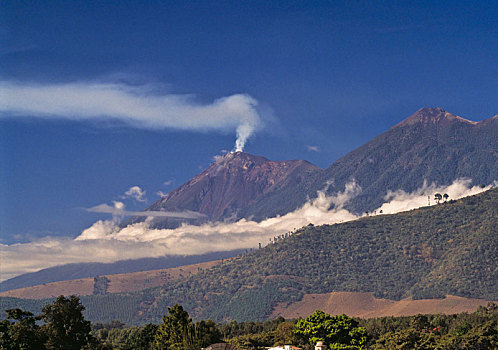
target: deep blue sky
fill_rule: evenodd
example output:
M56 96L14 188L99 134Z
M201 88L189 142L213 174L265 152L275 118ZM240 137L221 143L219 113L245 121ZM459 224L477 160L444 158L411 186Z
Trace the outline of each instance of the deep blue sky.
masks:
M195 95L198 102L209 103L218 98L241 93L251 95L266 112L272 111L274 120L250 139L245 151L277 160L303 158L323 167L382 132L424 106L438 106L468 119L479 120L498 114L498 3L494 1L298 1L170 1L166 2L118 1L48 1L26 2L5 0L0 3L0 81L36 84L87 82L116 82L136 86L153 84L170 93ZM215 131L143 130L117 123L60 120L2 113L0 117L0 238L4 244L49 235L75 236L102 216L81 209L116 200L131 186L137 185L147 191L148 203L126 202L129 208L140 209L157 199L156 191L167 192L186 181L208 165L214 156L233 147L236 133ZM307 146L319 147L319 152L310 151Z

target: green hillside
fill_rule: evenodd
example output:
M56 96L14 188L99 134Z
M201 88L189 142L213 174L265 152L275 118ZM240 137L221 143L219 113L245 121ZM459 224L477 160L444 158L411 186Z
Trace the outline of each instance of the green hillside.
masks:
M257 251L225 261L221 264L171 284L133 294L84 297L82 301L87 308L87 318L93 321L107 321L115 319L130 323L158 322L169 306L180 302L195 319L234 320L262 320L268 317L276 303L299 301L304 293L323 293L336 291L372 292L378 297L400 299L404 297L425 298L442 297L447 294L492 300L498 300L498 249L497 245L498 189L493 189L482 194L447 203L392 215L373 216L342 224L304 227L288 237ZM12 306L12 298L8 304Z

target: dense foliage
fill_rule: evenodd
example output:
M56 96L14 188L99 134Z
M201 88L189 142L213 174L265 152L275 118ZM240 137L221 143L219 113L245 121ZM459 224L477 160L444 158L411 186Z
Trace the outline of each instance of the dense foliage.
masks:
M306 341L312 346L321 341L332 349L337 349L346 348L350 349L355 348L361 349L365 344L367 339L366 335L366 331L363 327L359 327L357 321L345 315L330 316L322 311L318 310L313 314L298 321L295 326L294 333Z
M319 340L325 341L329 348L369 349L495 349L498 345L498 308L496 304L491 303L486 307L479 307L476 312L451 315L436 314L432 315L420 315L405 317L389 317L366 319L354 319L344 315L330 316L318 311L306 319L286 320L279 318L271 321L257 322L252 321L242 322L233 321L216 325L223 341L231 343L241 350L257 350L279 345L292 344L305 349L314 349L313 345ZM150 329L154 326L150 324L140 327L123 328L119 323L117 327L103 332L102 327L95 333L100 342L112 348L121 350L146 349L141 347L130 347L130 341L141 337L136 335L142 330ZM309 334L313 332L317 334L323 331L323 335L316 337L303 336L303 331ZM149 337L149 345L153 344L153 338ZM358 343L353 344L352 339Z
M95 324L90 328L90 324L82 315L83 306L75 295L68 298L61 296L51 303L44 306L42 313L38 316L20 309L7 309L7 319L0 321L0 349L5 350L85 349L90 350L199 350L215 343L224 342L230 343L240 350L262 350L269 347L292 344L307 350L313 349L317 341L322 341L332 349L496 349L498 345L498 306L490 302L487 307L480 306L476 312L451 315L419 315L407 317L389 317L369 319L356 319L343 315L331 316L318 310L305 319L293 320L286 320L280 317L272 321L256 322L232 322L221 324L203 320L194 323L188 314L179 304L168 309L168 315L163 316L161 324L150 324L128 327L119 321L115 321L105 324Z
M58 350L77 350L89 347L95 346L97 342L90 333L91 329L90 322L85 320L82 312L85 308L80 302L79 298L75 296L66 297L60 296L53 302L44 306L40 315L34 317L33 313L19 309L10 309L6 311L7 319L0 322L0 349L5 350ZM43 321L43 325L38 325L39 321Z

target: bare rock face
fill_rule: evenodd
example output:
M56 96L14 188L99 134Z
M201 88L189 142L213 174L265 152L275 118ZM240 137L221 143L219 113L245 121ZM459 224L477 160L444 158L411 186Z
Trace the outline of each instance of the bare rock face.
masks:
M204 171L178 188L168 193L144 211L180 211L189 210L198 212L207 215L204 221L232 221L240 218L239 212L254 202L267 194L284 187L293 186L309 178L311 174L322 172L320 168L304 160L272 161L260 156L256 156L241 152L233 152L219 158ZM176 227L182 222L189 221L184 219L164 219L154 218L153 225L157 227ZM193 223L202 223L204 220L197 220ZM141 220L137 218L135 222Z

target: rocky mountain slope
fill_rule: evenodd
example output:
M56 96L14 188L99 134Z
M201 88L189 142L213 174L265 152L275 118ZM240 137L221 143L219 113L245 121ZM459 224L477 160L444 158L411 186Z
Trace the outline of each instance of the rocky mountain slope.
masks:
M347 208L357 213L374 210L382 203L388 191L402 190L410 192L422 187L425 181L429 184L448 185L459 178L471 178L474 185L489 184L498 179L498 116L478 122L470 121L447 112L440 108L423 108L400 123L336 161L322 172L316 173L316 178L307 182L311 186L301 186L294 189L288 188L281 188L258 199L241 212L241 216L252 216L259 219L291 211L300 206L309 198L315 198L317 191L328 188L327 193L332 194L343 190L346 183L354 180L362 189L361 194L352 200Z
M258 220L289 212L301 206L310 198L316 197L318 191L328 187L327 193L332 194L344 190L345 184L354 180L362 189L361 193L350 201L346 208L359 214L377 208L384 200L384 196L391 190L403 190L409 192L421 187L425 182L448 185L458 178L466 177L472 179L474 184L489 184L498 179L498 116L478 122L469 121L438 108L423 108L392 128L341 158L324 170L302 160L295 160L279 162L241 152L230 153L216 160L208 169L154 203L147 210L179 211L186 210L196 211L206 215L205 221L233 221L243 217ZM100 274L128 272L170 267L166 264L145 260L135 262L121 262L111 265L66 266L36 273L19 276L14 279L0 283L0 291L54 281L54 276L60 276L57 280L88 277ZM155 218L155 227L175 227L188 220ZM145 219L136 217L122 222L122 226ZM196 219L190 223L198 224L204 221Z
M205 221L228 221L240 218L243 210L261 198L276 191L289 190L304 185L309 187L311 179L324 170L304 160L272 161L260 156L255 156L241 152L233 152L219 158L209 167L204 171L180 187L170 192L144 211L177 211L188 210L207 215ZM155 218L153 224L157 227L175 227L181 222L189 221L184 219L173 219ZM138 222L144 218L133 218L123 223ZM193 223L201 223L204 221L196 219Z

